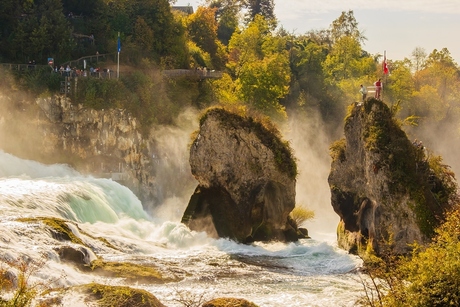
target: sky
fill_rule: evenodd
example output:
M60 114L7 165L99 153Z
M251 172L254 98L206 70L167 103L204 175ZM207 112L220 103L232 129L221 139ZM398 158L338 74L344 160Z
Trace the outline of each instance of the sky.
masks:
M289 32L300 35L312 30L328 29L332 22L340 16L343 11L352 10L359 28L367 39L364 43L363 49L374 55L386 52L387 60L402 60L410 57L416 47L422 47L428 55L435 49L439 50L447 48L456 63L460 65L460 41L457 37L460 29L460 0L382 0L378 1L360 0L275 0L275 14L281 26ZM178 0L175 6L191 5L195 10L204 0Z

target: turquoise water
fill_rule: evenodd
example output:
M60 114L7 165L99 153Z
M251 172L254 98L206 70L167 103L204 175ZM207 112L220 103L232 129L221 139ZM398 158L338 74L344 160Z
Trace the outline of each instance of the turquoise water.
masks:
M28 161L0 152L0 248L2 259L13 259L26 256L32 259L46 259L46 265L33 276L33 280L50 282L54 287L78 285L94 281L102 283L133 286L149 291L170 307L185 306L178 301L184 298L191 301L210 299L223 296L244 298L261 306L354 306L362 288L357 269L362 264L359 259L337 248L333 242L310 239L288 244L281 243L244 245L223 239L216 240L207 237L205 233L192 232L177 220L177 212L183 212L187 202L180 199L167 201L158 213L144 211L141 203L130 190L111 180L86 177L65 165L45 165L32 161ZM179 282L157 285L148 285L140 283L128 284L124 280L87 275L70 266L60 262L54 248L67 243L55 241L40 223L26 224L15 221L17 217L40 217L45 216L59 217L73 222L77 227L72 227L73 231L100 256L107 260L152 263L159 267L165 274L182 278ZM66 305L85 306L83 299L77 295L64 299ZM104 237L116 247L116 251L104 245L95 237ZM167 212L176 212L168 217Z

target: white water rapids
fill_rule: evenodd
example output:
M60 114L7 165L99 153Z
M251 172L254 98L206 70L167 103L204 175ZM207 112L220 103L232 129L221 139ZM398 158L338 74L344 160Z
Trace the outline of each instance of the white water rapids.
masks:
M244 298L262 307L297 306L354 306L357 299L361 294L362 285L358 275L353 271L362 264L359 259L337 248L333 240L310 239L288 244L281 243L244 245L223 239L216 240L209 238L204 234L191 231L177 220L169 220L144 211L141 203L129 189L111 180L86 177L64 165L45 165L32 161L24 160L0 151L0 262L26 257L38 260L46 254L46 262L34 275L33 279L48 282L54 287L71 286L96 282L114 285L126 285L147 290L153 294L165 305L171 307L185 306L177 301L180 295L185 293L190 300L201 297L208 300L219 297L229 297ZM60 261L54 247L69 243L56 241L38 224L17 222L18 217L57 217L76 222L81 230L95 238L103 237L119 248L116 252L96 240L81 235L76 228L74 233L98 248L97 255L111 261L130 261L152 263L173 275L178 274L185 277L181 281L161 284L126 283L123 279L110 278L84 273L73 267ZM67 306L85 306L82 298L75 296L66 298L63 304ZM187 204L181 204L181 208L168 208L178 211L183 210Z

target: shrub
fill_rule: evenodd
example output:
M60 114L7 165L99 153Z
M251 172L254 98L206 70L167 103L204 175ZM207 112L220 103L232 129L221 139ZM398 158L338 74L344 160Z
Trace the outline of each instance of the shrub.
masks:
M23 259L17 259L5 262L10 268L0 267L0 307L21 307L30 306L32 301L35 299L38 293L46 289L46 285L40 282L30 283L30 277L36 273L45 263L44 256L40 261L36 262ZM10 299L4 299L5 294L10 294Z
M447 215L446 222L436 229L437 235L432 243L426 247L416 246L411 257L400 258L395 261L396 257L389 257L384 260L372 261L366 260L366 266L371 282L363 282L366 297L360 302L370 306L422 307L427 306L460 306L460 210L458 206Z
M305 221L313 219L315 215L314 211L304 208L306 207L300 206L296 206L291 212L290 214L291 218L295 221L298 226L302 225Z

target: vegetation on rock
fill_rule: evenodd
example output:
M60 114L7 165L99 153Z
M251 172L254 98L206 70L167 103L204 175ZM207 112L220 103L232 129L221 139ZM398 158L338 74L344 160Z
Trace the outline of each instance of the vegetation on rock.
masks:
M145 290L122 286L113 286L91 283L83 287L95 298L98 306L103 307L109 307L113 306L122 307L165 307L155 296Z
M50 230L53 237L58 240L69 241L73 243L88 247L77 235L75 235L68 225L68 223L72 223L78 230L81 233L87 236L100 241L108 247L117 250L117 247L111 244L107 239L100 237L94 237L80 229L74 222L58 218L52 217L38 217L34 218L19 218L16 220L20 222L31 223L42 223L46 225Z
M281 172L286 173L291 179L295 179L298 173L297 166L293 152L288 142L282 140L281 134L275 126L259 121L255 118L251 116L242 116L227 110L224 108L210 108L200 117L200 127L210 114L211 114L219 118L221 123L227 128L244 129L254 132L262 143L273 152L276 164Z
M370 306L414 307L419 306L458 306L460 302L459 282L460 278L460 210L457 205L453 210L448 213L445 223L436 229L436 235L432 243L426 246L417 245L412 254L401 258L389 255L382 259L367 260L365 263L367 272L372 281L364 282L366 293L362 300L363 304Z
M202 305L202 307L258 307L257 305L253 303L243 299L229 298L218 298L207 302Z
M111 276L116 277L123 278L129 281L137 281L149 283L160 283L173 281L171 279L162 277L162 274L151 265L143 264L139 264L127 262L109 262L98 259L91 262L91 270L96 273L103 275Z
M315 212L304 207L305 206L300 205L296 205L296 207L291 211L290 215L293 220L296 224L296 225L300 226L305 222L314 218L315 216Z
M0 307L25 307L30 306L32 302L37 296L47 289L47 287L44 283L36 282L32 283L30 278L43 266L44 262L33 263L23 259L14 259L10 261L5 261L9 268L0 266ZM5 294L13 294L7 299L3 298ZM14 269L17 273L13 273L10 269ZM45 306L43 305L39 305L38 307Z
M446 213L458 199L457 186L454 176L447 166L442 164L442 159L433 155L422 145L417 142L411 142L395 118L396 114L383 102L372 97L361 103L356 103L350 108L344 124L345 138L334 143L330 148L332 159L329 181L332 197L332 205L341 218L338 237L339 245L352 252L362 255L372 253L379 255L386 254L389 249L396 253L407 253L411 249L406 245L417 242L421 244L433 236L435 228L442 223Z

